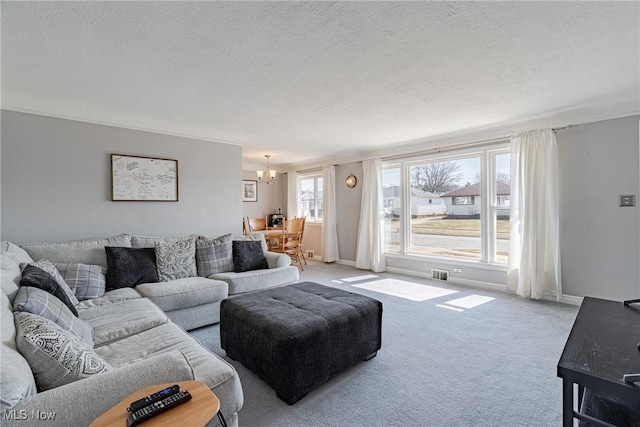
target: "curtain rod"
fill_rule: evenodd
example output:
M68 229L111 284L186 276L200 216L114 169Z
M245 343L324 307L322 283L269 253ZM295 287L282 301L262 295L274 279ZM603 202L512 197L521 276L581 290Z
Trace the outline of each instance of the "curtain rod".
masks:
M461 144L452 146L438 147L418 152L408 153L389 156L382 157L382 160L386 161L391 160L402 159L404 158L429 154L458 150L466 148L473 148L486 146L508 141L508 137L500 137L502 138L497 138L474 142L474 143Z
M468 148L474 148L492 145L502 142L509 142L509 136L502 137L490 139L470 143L441 147L434 147L434 148L418 152L408 153L381 157L381 160L385 161L401 159L408 157L418 156L422 155L452 151ZM572 124L561 127L551 129L555 133L560 131L574 128L578 126L577 124ZM321 168L311 168L311 169L296 171L299 173L311 172L321 170ZM341 165L337 163L332 165L338 167ZM355 162L358 163L362 163L362 160Z
M579 126L576 124L571 124L569 125L557 128L552 128L553 131L556 132L568 129L571 129Z
M395 155L382 157L383 161L402 159L411 156L411 157L415 156L452 151L468 148L474 148L492 145L502 142L508 142L510 138L507 136L503 137L479 141L471 143L441 147L437 147L419 152ZM572 124L565 126L551 129L555 133L560 131L577 127L577 124Z

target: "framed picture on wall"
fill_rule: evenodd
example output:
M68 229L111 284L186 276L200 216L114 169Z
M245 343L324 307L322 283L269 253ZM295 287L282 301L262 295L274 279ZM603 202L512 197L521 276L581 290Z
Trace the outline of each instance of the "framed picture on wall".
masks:
M178 160L133 156L118 154L111 154L112 187L112 201L178 201Z
M242 185L242 202L257 202L257 180L243 180Z

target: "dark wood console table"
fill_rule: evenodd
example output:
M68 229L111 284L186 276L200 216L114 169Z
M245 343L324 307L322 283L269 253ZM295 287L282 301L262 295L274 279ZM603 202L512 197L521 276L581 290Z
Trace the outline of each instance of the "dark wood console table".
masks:
M582 420L594 422L592 418L579 413L584 388L618 397L630 402L640 403L640 383L628 383L623 380L623 374L640 374L640 352L638 348L640 341L640 303L626 306L621 302L585 297L577 316L557 366L557 375L563 379L563 427L573 426L574 417ZM574 384L578 384L578 408L574 411ZM609 425L604 422L599 425Z

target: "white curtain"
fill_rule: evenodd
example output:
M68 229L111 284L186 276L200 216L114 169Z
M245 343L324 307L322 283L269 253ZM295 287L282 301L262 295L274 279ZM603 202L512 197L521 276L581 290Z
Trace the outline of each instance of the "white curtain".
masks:
M299 215L298 192L298 173L294 171L287 173L288 178L287 193L287 206L286 219L291 219Z
M540 299L546 296L554 296L559 300L562 295L559 236L559 196L557 143L554 132L550 129L545 129L526 132L511 136L511 230L508 266L507 289L532 299Z
M339 252L337 234L336 211L336 193L335 166L332 165L323 167L323 196L322 219L322 237L321 244L322 260L325 262L333 262L340 259Z
M356 268L370 270L374 272L381 272L386 270L386 266L384 254L384 227L382 181L382 166L380 158L364 160L362 164L363 172L363 182L359 228L356 255Z

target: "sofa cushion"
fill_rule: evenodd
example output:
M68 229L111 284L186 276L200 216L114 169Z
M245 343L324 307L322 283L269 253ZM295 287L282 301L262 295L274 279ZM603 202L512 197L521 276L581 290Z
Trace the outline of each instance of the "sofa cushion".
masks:
M231 233L217 238L201 238L196 240L196 262L198 275L202 277L207 277L212 274L223 272L233 271L234 267L233 261L232 242Z
M22 263L30 263L35 261L31 257L25 250L18 246L10 242L6 241L2 241L0 244L0 253L9 257L15 261L18 265Z
M263 269L268 269L269 267L266 259L264 255L261 243L258 241L233 241L233 255L234 271L238 273L254 270Z
M22 277L22 273L18 262L4 253L0 254L0 280L2 291L12 302L20 286L20 281Z
M2 360L0 367L0 389L2 392L0 396L0 410L4 412L10 409L23 399L36 394L37 390L31 368L24 357L15 349L3 345L0 351L0 360ZM13 318L11 322L13 325Z
M138 285L136 289L141 295L149 298L163 310L167 311L220 301L228 296L228 285L224 282L198 277L191 277L165 282Z
M29 286L24 286L19 289L13 303L13 307L15 311L22 311L27 312L41 316L55 323L62 328L72 333L78 338L85 342L92 349L94 345L93 338L93 331L90 325L85 321L80 319L73 314L66 305L50 293L38 288Z
M294 266L286 266L282 267L251 271L240 273L231 272L219 273L209 276L209 278L224 281L229 285L229 295L231 295L288 284L295 282L299 279L299 269Z
M81 319L85 320L92 326L94 334L94 342L96 347L103 345L107 343L127 337L152 328L169 321L167 315L148 299L144 298L139 298L111 304L80 310L79 314Z
M213 354L201 345L190 335L184 332L180 327L173 323L167 323L133 336L96 348L97 352L114 367L118 368L161 354L176 350L183 353L192 367L195 380L203 381L214 392L221 402L221 410L226 417L241 409L243 402L242 388L238 375L233 366L221 358Z
M76 297L74 292L68 284L64 279L53 263L45 259L42 259L38 261L30 264L40 268L48 273L54 278L66 295L69 300L74 306L78 304L78 300Z
M112 370L110 365L92 349L79 339L49 320L33 314L24 312L14 312L17 334L16 342L18 349L27 361L32 369L38 389L42 391L57 387L89 376Z
M78 300L80 301L88 299L98 298L104 295L106 286L106 267L98 265L90 265L78 263L56 263L55 266L71 289L73 290Z
M83 310L112 304L133 299L139 299L143 297L133 288L121 288L108 291L102 297L88 300L81 301L76 307L81 318L80 312Z
M156 256L156 262L159 281L163 282L190 277L197 276L197 271L195 257L195 238L190 238L186 240L163 240L157 243L155 248Z
M44 258L53 262L68 263L81 263L85 264L107 266L107 261L104 246L131 247L131 238L129 234L122 234L113 237L78 240L53 243L44 243L26 244L20 246L34 259L39 259Z
M22 273L22 277L20 282L21 286L30 286L39 288L51 294L57 298L68 307L73 314L77 317L77 311L74 304L71 303L67 295L56 280L49 273L34 265L29 264L24 267Z
M117 247L106 246L105 249L107 260L106 289L111 290L126 287L134 287L141 283L157 282L158 278L156 266L156 257L154 248L139 248Z

